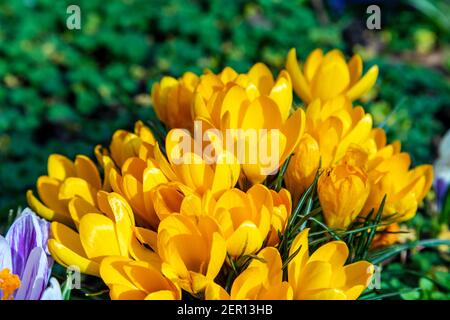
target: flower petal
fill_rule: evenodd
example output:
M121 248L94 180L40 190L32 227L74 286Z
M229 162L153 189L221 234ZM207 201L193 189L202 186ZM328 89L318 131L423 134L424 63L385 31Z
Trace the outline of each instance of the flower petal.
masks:
M40 247L35 247L31 252L27 258L26 264L23 273L21 277L21 285L17 291L15 295L15 300L39 300L41 297L47 284L49 271L49 268L47 256L44 250Z
M5 237L10 245L11 249L12 263L13 267L12 272L21 278L24 271L26 262L33 249L37 247L44 249L46 246L47 237L45 240L42 231L41 226L36 215L28 209L23 211L21 216L15 220ZM48 235L48 230L45 234L46 238ZM47 227L48 229L48 222Z
M7 269L12 270L12 262L11 251L10 246L6 239L0 235L0 270Z
M292 48L289 52L287 57L286 68L291 76L292 82L293 87L298 96L307 104L312 101L311 90L309 85L300 68L297 60L295 48Z
M59 283L56 279L52 277L49 281L49 286L45 290L41 298L41 300L63 300L61 289Z
M372 88L376 81L378 76L378 66L372 66L368 71L358 82L354 84L352 88L346 93L346 96L352 101L357 99Z

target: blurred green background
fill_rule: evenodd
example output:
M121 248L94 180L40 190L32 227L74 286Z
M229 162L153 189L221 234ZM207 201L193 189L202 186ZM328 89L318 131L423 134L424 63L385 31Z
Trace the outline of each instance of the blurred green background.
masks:
M46 173L46 161L49 154L57 152L71 157L79 153L93 156L93 147L99 143L106 144L116 128L131 129L135 120L153 117L149 95L151 84L165 74L177 76L188 70L200 73L205 67L218 71L227 64L244 73L254 62L263 61L275 71L282 69L288 49L295 47L300 58L304 59L309 52L318 47L325 49L340 48L348 55L356 51L364 57L365 68L376 63L381 67L377 85L362 102L365 108L373 113L376 124L385 127L391 139L401 139L404 150L410 152L415 164L435 161L437 143L450 124L450 3L444 0L378 1L299 0L295 1L265 0L250 1L118 0L108 2L101 0L2 0L0 6L0 222L5 224L9 210L26 205L25 191L33 187L37 177ZM367 6L374 3L380 6L382 19L381 30L366 29ZM69 30L66 26L67 6L75 3L81 7L81 30ZM420 215L411 223L416 230L418 225L431 235L438 232L431 227L433 220ZM411 267L421 270L440 257L433 251L434 257L415 258ZM437 286L437 299L449 292ZM448 276L443 283L450 283Z

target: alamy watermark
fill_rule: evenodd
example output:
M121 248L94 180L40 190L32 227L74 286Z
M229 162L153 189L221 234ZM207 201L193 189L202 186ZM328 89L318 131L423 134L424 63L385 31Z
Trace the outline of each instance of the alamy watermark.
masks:
M66 20L66 25L69 30L80 30L81 28L81 10L79 6L77 5L71 5L67 7L66 12L69 15Z
M369 16L366 21L366 25L367 29L372 30L380 30L381 28L381 10L379 6L375 5L371 5L367 7L366 12Z
M81 272L79 267L75 265L70 265L72 266L67 267L66 271L67 287L70 289L81 289Z
M377 289L377 290L381 289L381 274L382 268L383 267L374 265L373 268L374 268L373 275L369 284L368 285L368 289L370 290Z

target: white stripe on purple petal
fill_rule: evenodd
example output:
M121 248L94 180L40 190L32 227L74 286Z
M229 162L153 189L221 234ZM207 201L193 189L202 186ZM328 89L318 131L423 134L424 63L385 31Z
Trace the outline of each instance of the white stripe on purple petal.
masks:
M39 247L35 247L31 252L26 263L23 274L21 278L21 286L17 291L15 295L15 300L39 300L43 293L47 284L48 274L48 261L47 256L43 248Z
M1 236L0 237L0 271L6 268L8 268L11 272L12 268L12 263L11 250L9 244L5 238Z
M6 240L9 242L11 250L13 268L12 272L22 278L22 277L27 259L31 252L36 247L42 247L42 234L40 225L35 214L30 211L24 210L22 214L15 220L6 235Z
M63 300L62 295L61 288L58 282L55 278L51 277L49 281L49 286L44 292L41 298L41 300Z

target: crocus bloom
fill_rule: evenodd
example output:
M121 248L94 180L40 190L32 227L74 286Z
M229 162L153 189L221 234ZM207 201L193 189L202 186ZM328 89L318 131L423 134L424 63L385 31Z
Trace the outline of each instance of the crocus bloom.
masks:
M101 277L110 289L110 296L112 300L177 300L181 299L181 290L161 273L159 266L145 261L136 261L121 257L110 256L102 260L100 271Z
M378 75L378 66L371 67L364 76L362 76L363 64L361 57L356 54L347 63L342 52L336 49L331 51L324 55L322 49L316 49L310 54L306 60L302 70L299 65L296 55L296 51L294 48L289 51L287 58L286 67L292 79L294 89L298 96L307 104L318 98L324 102L340 95L344 95L352 101L357 99L370 90L375 83Z
M53 261L47 253L47 243L49 223L39 218L27 207L14 222L7 233L5 237L0 236L0 298L5 300L9 299L24 300L62 300L61 290L58 283L54 278L50 278Z
M323 172L318 181L318 194L320 202L327 225L333 228L339 228L343 229L347 228L350 224L360 213L365 203L370 191L370 185L367 174L361 168L345 163L336 166Z
M37 181L37 189L40 199L36 198L31 190L27 192L27 199L30 207L47 220L60 222L73 227L73 222L68 209L68 202L76 196L81 197L93 206L96 206L96 195L97 191L102 189L102 181L98 170L94 162L84 155L78 155L74 162L62 155L56 154L51 154L48 160L48 175L39 177Z
M226 255L226 245L225 241L221 235L219 227L213 218L206 216L200 216L196 217L180 215L173 215L162 220L159 226L157 238L157 251L163 262L161 268L164 275L183 289L191 293L195 294L201 291L216 278L223 265Z
M211 191L214 197L217 197L227 190L235 186L238 180L240 172L240 166L233 154L223 150L218 154L216 161L209 161L203 157L203 154L196 153L197 148L194 146L197 142L185 131L180 129L172 129L168 134L166 138L166 147L167 159L162 153L159 148L155 148L155 158L161 170L170 181L178 181L200 195L204 194L207 190ZM185 150L186 145L193 146L190 150ZM200 146L197 150L203 150Z
M310 186L314 179L320 164L320 150L317 141L309 134L305 133L300 141L289 162L285 177L286 186L293 194L293 199L297 200L306 189Z
M376 151L371 133L373 123L371 115L366 113L361 106L352 107L348 100L342 97L338 97L324 103L316 100L307 107L306 114L306 132L318 143L320 154L321 163L324 168L334 165L343 158L350 146L357 145L366 148L368 153Z
M124 197L133 209L138 223L142 226L151 228L157 230L159 220L154 210L150 195L151 191L160 184L167 183L168 179L161 170L154 159L149 159L146 161L137 157L129 157L124 163L120 171L112 167L110 173L110 182L113 190Z
M108 149L104 148L100 145L96 145L95 151L98 162L104 167L107 164L112 161L116 166L120 168L128 158L138 156L140 152L140 147L143 145L155 145L156 141L149 127L145 126L142 121L136 121L134 128L134 132L130 132L125 130L117 130L113 135Z
M371 248L374 249L378 248L385 247L395 244L398 241L400 228L398 224L396 223L392 223L385 227L381 228L377 232L375 236L371 245Z
M374 271L373 265L366 261L360 261L347 265L345 263L348 257L349 253L347 245L341 241L332 241L320 247L310 256L308 252L308 237L309 229L305 229L295 238L290 250L290 256L299 251L288 264L288 280L293 289L294 299L299 300L353 300L357 299L370 282Z
M74 227L75 222L72 217L68 206L73 198L82 198L92 208L97 212L97 191L111 191L110 178L111 169L120 168L128 158L139 155L141 144L154 145L155 141L153 135L148 127L144 126L139 120L135 125L135 132L131 133L124 130L117 130L113 136L109 150L98 146L94 149L97 159L104 171L104 179L102 180L100 173L95 163L85 155L78 155L73 162L63 155L51 154L48 160L48 175L39 177L37 181L37 189L40 200L36 197L30 189L27 193L28 204L34 211L47 220L60 222L70 227Z
M293 290L287 281L282 281L282 262L278 250L272 247L266 247L257 254L258 259L253 259L248 266L234 281L229 295L222 287L215 283L212 283L206 288L205 295L206 300L242 300L246 299L257 300L291 300L293 297Z
M118 194L114 193L98 192L99 212L91 212L88 206L71 205L72 214L79 223L77 232L61 223L55 222L51 223L51 238L48 242L49 249L52 255L57 262L67 267L73 265L79 267L82 273L99 276L99 267L103 258L109 256L119 256L158 263L159 258L153 251L145 249L143 244L139 242L135 225L133 212L128 203Z
M186 72L181 78L177 79L167 76L163 77L159 83L155 83L152 87L151 93L153 105L158 118L165 123L168 128L177 128L192 129L193 124L193 120L191 112L191 107L194 93L200 78L192 72Z
M292 91L290 78L286 71L281 71L278 77L275 81L272 74L265 65L259 63L252 67L248 74L237 76L235 80L222 87L211 86L211 88L220 88L220 90L205 90L208 94L197 92L194 102L194 113L197 119L205 123L205 127L218 129L222 134L221 142L225 147L230 147L230 141L225 141L228 133L234 131L232 143L243 146L243 155L233 153L241 163L243 175L241 181L241 185L261 183L269 175L275 173L279 167L287 158L298 144L304 129L305 118L304 111L300 108L290 114L292 99ZM216 83L213 76L205 77L200 82L199 88L207 87L206 82ZM263 158L254 156L259 153L260 157L265 150L267 154ZM233 144L233 152L237 149Z
M450 129L444 136L441 141L439 147L439 156L437 160L434 165L434 170L435 174L434 185L437 195L437 201L438 209L441 210L443 209L445 198L449 189L450 183Z
M366 214L372 209L378 209L385 194L386 198L383 213L384 217L390 217L391 222L399 222L411 219L415 214L420 204L430 189L433 181L433 167L430 165L421 165L409 170L411 162L409 154L405 153L398 153L380 160L372 170L381 174L381 177L372 182L371 191L364 208L363 213Z

